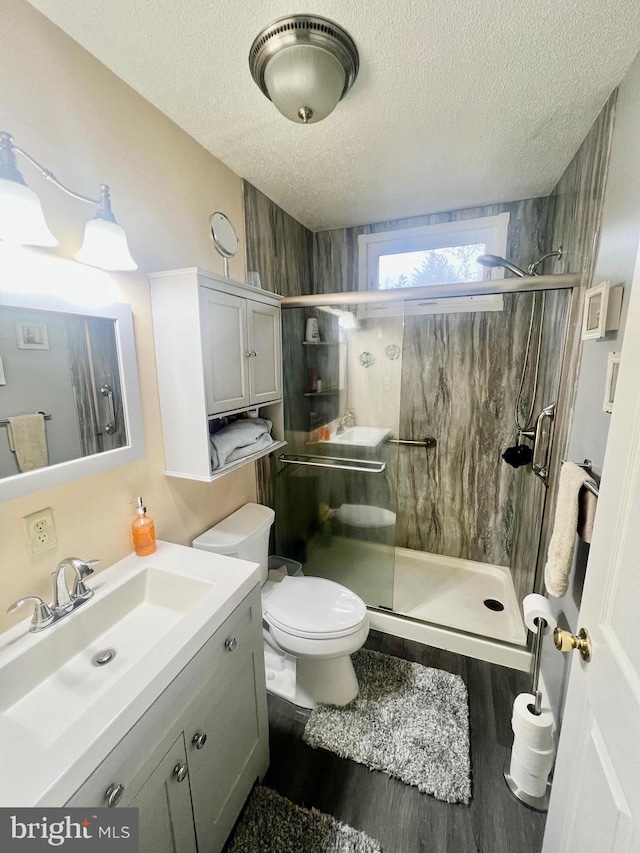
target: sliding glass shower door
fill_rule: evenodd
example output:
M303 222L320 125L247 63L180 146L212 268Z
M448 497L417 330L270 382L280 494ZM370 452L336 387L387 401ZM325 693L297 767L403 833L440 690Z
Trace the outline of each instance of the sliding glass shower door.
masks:
M337 306L330 309L296 308L283 311L285 434L288 445L275 467L276 547L278 553L300 560L305 574L326 577L348 586L371 606L393 609L398 446L390 440L397 437L399 411L403 315L382 318L369 316L366 310ZM319 337L313 337L316 320Z

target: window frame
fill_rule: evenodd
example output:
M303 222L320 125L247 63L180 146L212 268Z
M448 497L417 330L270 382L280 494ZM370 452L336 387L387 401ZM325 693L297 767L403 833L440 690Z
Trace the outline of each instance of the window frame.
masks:
M416 227L360 234L358 238L359 259L358 268L358 290L363 291L370 290L381 291L378 280L379 257L383 255L414 251L422 251L476 243L485 243L485 253L506 257L508 228L511 213L505 212L496 215ZM505 272L503 268L484 268L482 280L503 278ZM432 285L416 285L428 290ZM401 292L401 288L395 292Z

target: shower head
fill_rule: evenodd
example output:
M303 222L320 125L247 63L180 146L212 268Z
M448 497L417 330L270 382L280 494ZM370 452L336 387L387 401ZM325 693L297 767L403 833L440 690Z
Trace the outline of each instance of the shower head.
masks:
M517 276L522 277L527 276L527 272L509 261L499 256L491 254L483 254L477 258L477 262L483 266L491 268L502 267L512 272Z

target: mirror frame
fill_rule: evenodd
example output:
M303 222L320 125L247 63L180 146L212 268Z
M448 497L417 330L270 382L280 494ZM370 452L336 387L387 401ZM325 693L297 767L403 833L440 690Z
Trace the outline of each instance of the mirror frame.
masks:
M0 307L31 309L115 320L115 336L121 375L121 404L126 426L127 445L90 456L82 457L31 471L18 473L0 480L0 503L27 496L86 477L92 476L141 459L145 457L145 444L132 314L130 306L123 303L113 303L99 307L83 305L54 296L43 294L20 293L0 290Z

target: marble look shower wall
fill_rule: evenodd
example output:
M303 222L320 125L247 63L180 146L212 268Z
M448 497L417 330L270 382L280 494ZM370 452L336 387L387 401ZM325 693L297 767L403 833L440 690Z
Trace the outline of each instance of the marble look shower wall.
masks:
M501 461L501 452L515 441L513 414L527 335L532 295L506 296L504 312L410 316L404 319L399 437L418 439L431 434L439 440L435 450L401 448L397 458L398 518L395 544L404 547L511 567L518 595L531 591L538 543L535 527L520 523L523 511L541 518L545 495L544 484L527 468L514 470ZM313 292L349 291L358 289L358 235L510 213L507 256L523 268L546 250L548 199L538 198L499 204L313 234ZM564 328L566 301L549 299L545 313L545 337L541 361L544 366L535 411L556 399L560 360L551 358ZM375 384L375 365L366 378L366 385ZM359 411L354 398L356 417L367 417L368 411ZM350 384L361 389L362 381Z
M288 296L312 293L312 233L247 181L243 181L246 265L247 272L258 272L262 289ZM288 311L283 316L283 338L282 345L284 398L292 408L287 413L287 424L294 424L296 429L309 418L305 408L306 374L301 368L302 345L305 319L303 311ZM273 480L269 457L264 457L256 463L258 501L274 508Z

